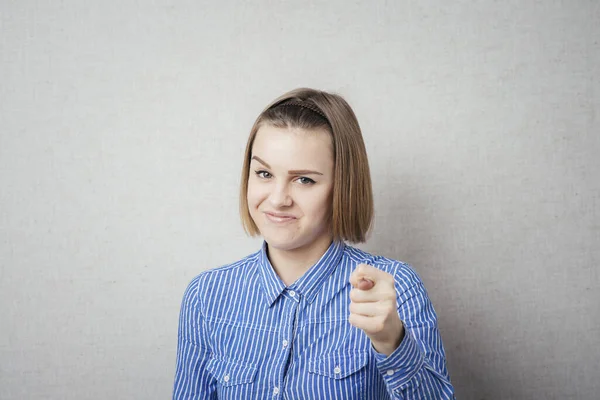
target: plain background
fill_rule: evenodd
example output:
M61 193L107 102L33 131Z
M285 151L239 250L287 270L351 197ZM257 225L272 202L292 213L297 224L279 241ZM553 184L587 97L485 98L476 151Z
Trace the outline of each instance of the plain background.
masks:
M199 272L236 260L258 249L261 240L246 238L238 221L237 197L242 154L251 125L263 106L285 91L304 85L345 95L359 118L370 157L377 211L373 233L362 249L411 263L424 280L437 311L451 374L459 399L596 399L600 390L600 120L600 9L598 1L263 1L259 2L153 1L1 1L0 6L0 399L166 399L172 394L179 306L185 285Z

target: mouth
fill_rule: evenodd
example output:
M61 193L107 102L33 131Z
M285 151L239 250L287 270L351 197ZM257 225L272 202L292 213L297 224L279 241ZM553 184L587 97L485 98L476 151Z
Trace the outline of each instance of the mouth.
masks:
M295 220L297 219L293 216L285 214L281 214L275 213L266 212L264 213L268 220L272 222L280 224Z

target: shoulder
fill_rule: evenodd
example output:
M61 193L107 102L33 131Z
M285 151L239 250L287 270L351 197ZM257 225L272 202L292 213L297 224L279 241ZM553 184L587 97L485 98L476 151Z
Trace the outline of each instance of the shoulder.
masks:
M417 273L411 265L405 262L378 255L374 255L362 250L349 245L346 245L345 253L348 258L352 260L353 264L357 265L362 263L371 265L390 274L394 277L397 289L402 292L417 286L422 286L423 284L421 279Z
M200 303L209 294L214 295L216 291L228 291L230 287L241 281L246 280L254 273L257 261L260 251L234 262L204 271L193 278L187 286L184 297L188 298L193 297L197 298Z

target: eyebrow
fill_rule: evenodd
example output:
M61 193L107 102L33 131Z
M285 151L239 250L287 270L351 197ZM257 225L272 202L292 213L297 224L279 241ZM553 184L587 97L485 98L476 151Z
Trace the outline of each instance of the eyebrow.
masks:
M323 175L323 174L317 171L309 170L290 170L289 169L288 174L293 175L309 175L313 174L318 175ZM271 166L259 157L257 156L253 156L252 159L257 161L262 164L266 167L272 170Z

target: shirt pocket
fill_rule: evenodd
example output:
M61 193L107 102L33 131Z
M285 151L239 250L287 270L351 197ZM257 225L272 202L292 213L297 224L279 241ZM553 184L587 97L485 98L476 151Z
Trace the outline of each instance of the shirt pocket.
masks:
M254 381L257 371L257 367L252 365L237 362L225 359L217 359L213 358L207 363L206 370L216 379L220 386L226 388L238 385L250 384Z
M360 371L365 369L369 361L370 354L366 352L357 352L352 354L346 353L337 353L326 355L311 359L308 363L308 372L317 375L329 378L335 381L340 381L348 378L357 380L357 383L362 383L362 379L357 375L361 375L363 379L365 374L356 374Z

